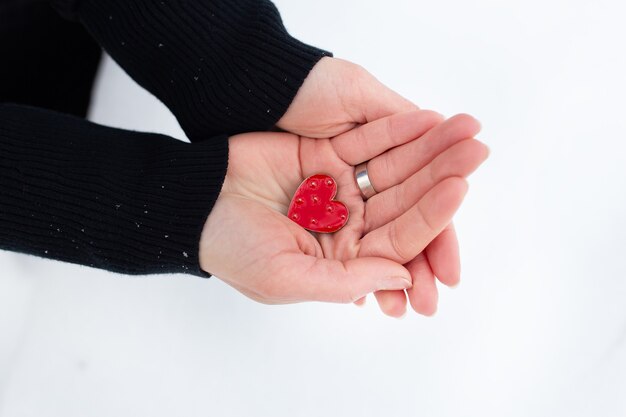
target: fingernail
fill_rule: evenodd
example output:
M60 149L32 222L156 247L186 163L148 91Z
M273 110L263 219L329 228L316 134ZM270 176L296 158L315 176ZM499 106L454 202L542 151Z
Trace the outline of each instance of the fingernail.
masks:
M382 290L394 290L407 289L412 287L412 282L408 279L404 277L400 276L391 276L393 277L388 277L384 279L380 282L379 289Z
M460 282L459 280L456 284L452 285L449 286L450 289L455 289L459 287L460 283Z

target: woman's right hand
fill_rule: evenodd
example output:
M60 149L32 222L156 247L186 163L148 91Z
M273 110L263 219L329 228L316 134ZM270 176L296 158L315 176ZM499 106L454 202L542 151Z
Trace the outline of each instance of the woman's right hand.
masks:
M362 126L330 139L314 139L283 133L249 133L229 138L229 167L221 193L204 227L200 245L200 266L249 297L264 303L290 303L304 301L353 302L372 292L382 290L407 290L412 306L418 311L431 295L415 275L403 265L414 259L450 222L467 190L465 178L488 156L486 146L471 137L476 129L475 119L461 114L440 124L440 116L434 112L419 110L391 116ZM316 173L328 174L337 180L338 190L336 198L350 209L349 221L344 228L333 234L310 233L285 216L293 194L304 179ZM354 178L354 166L369 160L369 175L380 194L363 201Z

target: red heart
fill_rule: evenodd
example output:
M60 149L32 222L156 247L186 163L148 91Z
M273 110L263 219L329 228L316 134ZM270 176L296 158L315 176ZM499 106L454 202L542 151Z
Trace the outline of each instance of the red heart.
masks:
M341 202L333 200L337 192L337 186L335 181L331 176L320 174L316 174L305 179L300 185L296 191L289 207L288 214L289 218L304 228L314 232L329 233L335 232L342 228L348 221L349 213L348 208Z

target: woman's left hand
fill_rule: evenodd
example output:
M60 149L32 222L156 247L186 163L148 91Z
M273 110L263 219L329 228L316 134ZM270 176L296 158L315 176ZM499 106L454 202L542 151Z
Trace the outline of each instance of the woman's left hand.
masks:
M386 271L404 271L403 263L411 274L413 285L408 291L409 300L416 311L426 313L433 300L434 276L422 273L419 254L450 222L467 190L465 178L487 157L487 148L472 137L478 129L476 120L463 114L442 122L438 113L419 110L394 115L356 128L330 139L316 139L281 133L251 133L231 137L229 144L229 166L222 191L206 223L200 247L201 266L252 298L268 303L282 303L309 300L350 302L376 289ZM305 178L318 173L328 174L336 179L338 187L337 199L350 209L349 221L343 229L333 234L309 233L285 216L296 189ZM367 201L363 200L354 178L354 167L367 160L369 175L378 193ZM402 296L406 310L406 295L396 288L391 294ZM405 311L386 312L394 316Z

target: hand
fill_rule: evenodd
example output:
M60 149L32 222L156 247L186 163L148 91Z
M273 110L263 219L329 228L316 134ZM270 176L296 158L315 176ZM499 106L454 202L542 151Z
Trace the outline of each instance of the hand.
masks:
M335 58L324 57L315 65L304 82L287 111L277 123L279 128L295 134L313 138L331 138L348 131L360 125L398 113L418 110L417 106L384 85L363 68L351 62Z
M332 139L316 139L281 133L251 133L229 138L229 165L222 191L204 227L200 244L200 265L249 297L265 303L287 303L307 301L354 302L372 291L409 289L409 297L419 304L422 293L411 286L411 273L402 264L414 259L447 225L464 197L467 187L464 177L476 168L486 156L486 147L474 139L452 142L453 133L474 120L466 116L456 117L431 130L440 120L440 116L430 111L416 111L397 115L358 127ZM335 234L311 234L285 216L293 194L304 178L317 173L325 173L334 177L338 184L337 199L346 204L350 211L349 223ZM370 159L370 176L381 192L366 202L362 199L354 178L354 165Z
M333 58L323 58L314 67L300 89L288 110L277 124L279 128L296 134L317 138L327 138L337 136L365 123L398 113L416 110L417 106L382 84L362 67L344 60ZM437 287L431 278L435 276L445 285L454 286L460 282L460 261L457 237L451 222L444 230L409 266L413 273L418 275L423 295L419 304L412 304L415 311L430 316L436 311L438 295ZM383 312L392 316L401 316L406 310L406 298L402 292L377 292L376 297ZM450 141L474 137L481 127L475 122L466 124L450 137ZM361 305L366 299L361 299L356 302ZM375 136L371 140L379 140Z

